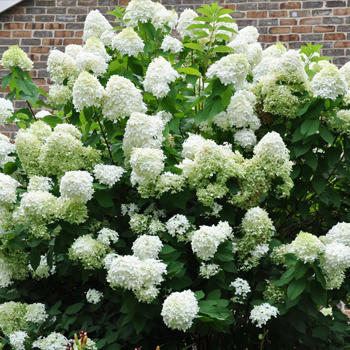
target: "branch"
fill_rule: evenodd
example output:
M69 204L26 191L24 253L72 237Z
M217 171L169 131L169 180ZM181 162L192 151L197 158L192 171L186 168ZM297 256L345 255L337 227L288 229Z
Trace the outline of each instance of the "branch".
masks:
M115 165L113 159L112 153L110 147L105 133L100 121L99 117L97 113L95 113L96 117L97 120L100 127L101 131L102 134L108 150L111 160L112 164Z

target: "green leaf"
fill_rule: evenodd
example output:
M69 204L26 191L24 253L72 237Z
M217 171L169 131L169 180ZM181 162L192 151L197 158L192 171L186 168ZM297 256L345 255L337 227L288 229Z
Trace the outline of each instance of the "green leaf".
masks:
M316 338L322 339L323 341L327 341L330 331L329 327L325 326L318 326L320 327L315 327L312 332L312 336Z
M323 140L330 144L332 144L334 140L332 133L327 129L327 127L322 124L321 124L319 128L320 134Z
M197 291L193 293L195 294L197 301L198 301L204 298L205 297L205 293L202 291Z
M217 35L216 33L215 38L221 39L226 41L230 41L231 39L229 35L221 33L218 34Z
M207 299L208 300L217 300L221 298L221 290L219 289L217 289L212 291L208 294Z
M79 302L81 303L77 303L70 306L65 310L65 314L74 314L79 312L82 308L84 304L83 302Z
M4 174L10 175L15 172L18 168L16 164L17 163L11 162L7 162L9 163L6 163L3 170Z
M232 13L235 11L230 9L226 8L228 9L224 8L226 9L220 9L220 11L218 13L219 16L221 16Z
M294 276L296 280L300 279L301 278L306 274L309 269L310 266L307 264L302 263L304 262L298 261L296 265L295 266L295 271Z
M30 253L30 262L31 266L35 272L38 267L40 263L41 257L41 253L36 249L32 249Z
M112 207L114 204L113 200L109 192L103 191L104 192L100 191L94 193L94 198L96 198L100 205L105 208Z
M329 198L333 203L336 207L340 208L341 204L341 196L339 192L339 190L332 188L327 188L327 194Z
M309 151L312 145L311 142L307 142L306 144L299 144L294 146L294 151L296 159L297 158Z
M230 52L234 52L234 48L233 50L232 48L227 46L222 45L220 46L215 47L209 51L212 52L224 52L222 53Z
M164 244L162 249L160 253L160 257L164 260L167 261L176 260L181 254L181 252L180 252L172 247L172 246L165 244Z
M317 119L306 119L301 126L301 133L306 136L310 136L315 134L318 130L320 123L321 122Z
M133 317L132 323L134 327L137 334L139 334L144 328L146 324L147 319L146 318L139 315L135 316L137 317Z
M184 263L177 261L170 261L167 267L167 275L170 276L175 276L175 275L179 277L183 276L185 274Z
M239 33L235 30L226 26L223 25L219 27L218 30L223 30L228 31L230 32L238 34L236 33Z
M9 247L13 250L23 250L26 246L26 244L24 240L19 237L14 237L14 238L8 241L8 243Z
M287 295L290 300L294 300L295 299L305 290L306 284L306 283L304 279L298 279L300 280L296 280L292 281L288 287L287 291Z
M316 170L318 163L318 159L315 153L311 152L309 152L304 155L305 160L306 164L312 168L314 170Z
M321 284L315 280L311 282L310 289L310 293L311 299L319 306L323 305L321 306L327 307L328 305L327 295L327 291L323 288Z
M51 115L48 115L41 119L43 121L47 124L52 128L59 124L62 124L63 122L59 117Z
M319 195L325 190L326 186L326 182L322 175L316 175L312 180L312 185L315 190L317 194L318 195Z
M197 113L196 117L195 115L195 120L197 124L201 124L200 123L212 118L213 117L222 111L222 101L221 96L210 96L204 103L204 109Z
M282 286L290 282L294 277L295 268L293 267L292 267L283 274L280 279L274 282L273 284L278 287Z
M185 43L184 46L185 47L189 48L193 50L202 51L204 51L203 47L199 44L193 43Z
M12 79L13 78L13 74L11 73L8 74L3 76L2 78L2 82L1 87L3 91L4 91L7 86Z
M222 95L228 88L228 86L221 83L222 82L218 79L216 79L213 83L212 92L212 96Z
M230 17L220 17L217 21L217 22L230 23L235 23L235 21Z
M202 29L212 29L212 26L208 24L191 24L190 26L185 29L187 30L200 29L204 28Z
M225 320L232 315L231 311L225 307L213 304L213 300L207 300L205 301L199 301L200 313L203 314L207 315L213 318L221 321Z
M178 71L186 74L199 76L200 78L201 74L197 69L189 67L181 67L183 68L179 68Z

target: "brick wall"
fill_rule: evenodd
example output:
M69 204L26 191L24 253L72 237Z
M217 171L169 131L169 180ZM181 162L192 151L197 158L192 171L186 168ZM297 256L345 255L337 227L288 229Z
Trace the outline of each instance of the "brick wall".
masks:
M348 61L350 56L350 0L329 0L323 1L303 0L299 1L263 0L221 0L220 5L235 10L233 16L240 28L249 25L253 25L257 27L260 33L260 40L264 47L280 41L286 44L290 48L298 48L306 42L324 44L323 55L330 56L335 64L342 65ZM0 55L12 45L17 44L27 53L34 62L33 81L47 92L50 82L46 68L46 62L50 49L55 47L63 50L67 44L82 44L82 31L85 18L89 11L98 8L104 15L118 5L125 6L129 0L25 0L14 7L0 14ZM161 0L163 5L181 12L186 8L198 8L201 4L212 2L208 0ZM0 77L7 73L0 65ZM22 103L17 103L15 107L20 108ZM113 16L106 16L113 22Z

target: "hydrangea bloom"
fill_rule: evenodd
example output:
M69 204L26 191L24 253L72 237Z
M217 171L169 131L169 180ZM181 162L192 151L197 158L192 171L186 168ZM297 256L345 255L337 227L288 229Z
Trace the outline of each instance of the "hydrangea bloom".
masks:
M163 318L163 320L167 327L184 331L184 332L190 328L199 311L199 307L194 293L190 290L186 290L182 292L174 292L169 295L164 302L163 305L161 314Z
M10 334L9 337L9 341L14 350L25 350L25 346L24 343L27 338L29 338L28 334L26 332L22 331L17 331L15 332Z
M27 132L31 134L34 134L43 144L51 134L52 132L51 127L45 123L41 120L37 120L39 121L34 122L29 129L26 129Z
M35 348L37 348L41 350L61 350L65 348L68 343L68 339L63 335L59 333L53 332L54 333L50 333L47 337L40 337L31 345Z
M6 302L0 305L0 327L3 333L8 336L12 333L28 327L28 323L25 319L26 309L27 304L23 304L19 302L9 301L11 302Z
M320 240L320 239L312 234L301 231L294 240L291 244L290 248L291 252L295 254L299 260L300 259L303 263L313 262L317 259L319 254L323 252L325 248L324 244Z
M82 46L74 44L70 44L65 47L65 53L72 57L74 59L80 54L82 50Z
M171 28L172 30L176 26L178 18L178 14L177 13L174 9L170 10L167 10L161 3L157 2L154 3L155 7L155 12L152 18L152 23L156 29L160 29L163 30L165 25Z
M207 72L207 77L212 78L215 76L219 78L222 84L226 85L233 84L233 87L237 90L242 87L244 83L249 70L249 63L246 55L241 53L237 54L230 54L222 58L210 66Z
M152 259L141 260L135 256L119 256L114 258L110 264L108 271L107 280L112 288L115 287L121 287L135 292L136 296L140 301L151 302L157 295L159 291L155 287L163 281L163 275L166 274L166 265L158 260Z
M203 260L208 260L213 257L217 250L218 246L232 235L232 229L227 222L219 222L219 225L208 226L202 225L199 230L195 231L193 234L191 242L192 249L194 253Z
M167 192L174 193L181 192L185 186L185 177L181 175L170 173L172 172L165 172L158 177L156 183L155 190L157 194L157 197L160 197L163 193Z
M119 239L119 234L115 231L111 229L107 228L103 228L97 233L99 233L97 239L99 241L105 245L108 246L112 243L116 243Z
M67 86L57 84L53 84L55 85L50 86L49 96L50 102L56 106L61 105L63 105L70 101L72 97L72 93L71 89Z
M89 289L86 294L86 299L88 303L95 304L99 303L102 299L103 297L103 293L95 289Z
M49 316L46 312L46 308L44 304L40 303L36 303L28 305L27 305L26 309L26 313L25 317L26 321L30 322L39 323L44 322Z
M149 259L157 259L158 255L161 250L163 246L163 244L160 239L156 236L142 235L135 240L132 246L132 250L133 250L135 256L142 260Z
M103 259L106 254L106 246L99 241L94 239L89 235L85 235L77 238L69 249L69 257L71 260L80 261L85 269L91 269L91 270L100 268L103 264Z
M137 27L139 21L145 24L148 20L152 20L154 18L156 10L156 6L154 2L150 0L131 0L128 4L125 15L124 16L124 20L127 20L127 26Z
M237 131L234 135L234 139L235 143L243 148L250 148L252 147L256 144L257 140L256 135L255 135L253 130L251 129L245 129L244 127L244 129Z
M86 41L91 37L93 36L99 38L102 34L104 32L107 30L111 30L113 28L107 20L99 11L100 10L93 10L95 11L90 11L86 18L84 23L84 27L83 40Z
M176 214L168 220L166 224L166 228L168 232L171 236L179 238L184 236L189 229L190 229L191 225L186 216L180 214Z
M158 98L162 98L166 96L170 90L168 84L175 81L179 76L178 72L172 68L171 64L167 61L161 56L160 56L152 60L149 66L146 73L145 78L143 83L145 90L151 93Z
M90 37L90 38L86 40L86 42L82 48L82 52L84 53L88 53L93 54L97 56L103 57L106 62L108 62L111 60L111 56L107 53L106 49L102 42L96 37Z
M0 63L4 68L15 67L19 67L22 69L27 70L31 70L33 67L33 63L28 57L26 53L17 45L13 45L7 50L3 53Z
M236 302L242 303L244 299L248 298L247 297L247 294L251 292L251 289L248 282L245 280L241 278L237 278L229 285L235 288L235 297L232 299Z
M312 89L315 97L320 97L325 99L330 98L328 99L334 100L340 95L344 95L347 91L348 87L344 77L340 75L338 68L332 64L328 64L319 72L314 76L311 82Z
M113 30L107 30L103 32L100 38L100 39L103 44L104 45L110 47L112 46L113 39L114 39L116 35Z
M175 38L170 35L166 35L163 40L161 47L164 51L169 51L172 53L180 53L183 49L183 45L181 41Z
M245 27L238 32L240 37L245 40L248 44L253 44L257 42L259 37L259 33L256 27L252 26L249 26Z
M85 71L80 73L77 79L74 84L73 91L73 103L77 111L81 111L85 107L96 106L100 106L101 101L103 97L104 91L102 86L96 77Z
M2 98L0 98L0 126L4 124L5 121L6 123L6 119L10 118L13 115L14 111L13 105L12 102L6 99Z
M155 116L150 116L145 114L139 113L133 113L130 117L126 125L126 127L123 142L123 151L127 161L130 156L131 152L133 148L150 148L159 149L161 146L164 139L163 133L164 125L161 119Z
M60 192L63 198L68 198L73 201L85 203L91 199L94 192L93 185L93 178L88 172L84 171L69 171L62 177L60 185Z
M188 36L192 39L194 38L194 34L192 33L196 30L187 30L187 29L191 24L195 24L194 18L198 17L197 13L191 9L185 9L180 15L176 29L179 33L183 40L186 36Z
M67 54L60 51L56 49L50 51L47 63L47 69L50 74L51 79L55 82L59 84L63 83L64 80L69 78L73 75L74 77L76 70L76 66L73 58Z
M263 304L256 306L255 305L251 311L249 318L250 318L252 322L257 323L256 326L260 328L268 322L271 318L272 317L276 317L279 313L278 309L275 307L267 303L263 303Z
M78 72L88 71L86 72L92 71L94 75L98 77L99 76L107 72L108 66L108 65L104 57L99 55L94 54L89 52L81 52L77 57L75 61L77 73Z
M56 267L53 263L51 269L49 265L48 266L47 258L45 255L41 255L40 261L39 265L35 271L33 270L31 265L29 265L30 270L31 268L32 276L35 278L39 280L43 278L46 278L55 273Z
M121 178L123 174L125 171L122 167L113 165L97 164L94 168L93 172L95 177L101 184L108 185L109 188L112 188L114 184L118 182Z
M326 235L321 237L321 239L323 243L327 243L338 242L350 247L350 223L340 222L334 226L328 231Z
M336 117L332 116L332 115L327 118L326 121L329 128L335 131L340 133L344 133L350 135L350 111L348 110L339 110L336 115ZM344 101L346 98L345 96Z
M137 184L140 186L145 186L151 183L154 183L156 179L164 169L164 163L165 157L162 150L155 149L149 148L133 148L130 159L130 163L132 171L130 179L133 186Z
M184 158L188 158L192 160L194 160L196 153L201 150L206 141L201 135L194 134L190 134L189 136L184 142L182 146L182 155Z
M124 55L132 56L136 56L144 50L144 45L145 45L143 41L135 31L132 27L127 27L114 37L112 41L112 48L118 51L122 57Z
M104 117L109 120L117 120L125 117L130 115L135 112L139 112L143 113L147 111L147 109L142 99L142 95L140 90L136 88L134 84L130 80L120 76L115 75L110 77L105 90L104 103L102 113Z
M0 173L0 204L4 205L8 205L16 202L17 196L16 188L20 185L17 180L16 180L10 176L2 173Z
M15 161L15 157L11 156L9 156L9 154L14 152L15 150L15 145L11 143L9 138L6 136L2 134L0 134L0 168L2 168L4 167L6 163Z
M219 265L215 264L206 264L202 262L200 268L200 274L203 278L208 279L213 276L217 274L222 270Z

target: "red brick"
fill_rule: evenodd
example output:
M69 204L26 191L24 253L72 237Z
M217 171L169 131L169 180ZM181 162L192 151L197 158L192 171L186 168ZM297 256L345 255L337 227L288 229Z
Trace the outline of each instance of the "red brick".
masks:
M74 44L79 45L80 45L84 42L83 41L82 39L64 39L64 45Z
M315 25L320 24L322 23L322 19L320 18L305 18L300 20L300 25Z
M344 40L346 39L345 34L341 33L336 33L332 34L325 34L324 39L327 40Z
M52 46L62 45L63 41L62 39L43 39L43 45L50 46L54 47Z
M46 82L45 79L38 78L34 78L33 81L36 85L45 85Z
M290 27L272 27L269 29L269 33L272 34L285 34L290 33Z
M39 61L39 56L34 54L30 54L29 57L32 61L37 62L35 61Z
M334 43L334 47L337 48L349 48L350 46L350 42L348 41L338 41Z
M120 5L128 5L128 3L132 0L121 0L119 1Z
M43 23L36 23L32 22L30 23L26 23L25 28L28 29L43 29L44 27Z
M247 18L267 18L267 12L265 11L248 11L247 14Z
M293 27L292 30L293 33L311 33L312 31L312 26L295 26L297 27Z
M221 6L224 8L226 8L230 9L235 10L236 8L235 4L226 4Z
M31 53L49 53L50 49L49 47L44 46L40 46L38 47L31 47Z
M335 30L335 26L315 26L314 28L314 32L322 32L320 33L329 32L334 32Z
M279 37L279 41L285 42L286 41L298 41L300 40L299 35L295 34L291 34L287 35L280 35Z
M259 42L275 42L277 41L277 37L272 35L260 35L259 38Z
M0 31L0 37L10 37L11 36L11 32L9 31Z
M71 31L64 30L62 31L55 31L55 36L58 37L72 37L73 32Z
M350 8L345 8L341 9L334 9L333 12L334 15L350 15Z
M74 37L83 37L83 33L84 35L83 31L77 31L74 33Z
M269 11L269 17L279 17L277 18L284 17L288 17L288 12L286 11Z
M66 26L62 23L46 23L45 25L45 29L64 29L65 27Z
M12 34L13 37L28 38L32 36L32 32L30 31L13 31Z
M280 25L295 25L297 24L297 20L293 19L280 19Z
M7 30L14 30L23 29L23 23L7 23L4 25L4 29Z
M9 14L24 14L24 8L22 7L14 7L10 8L7 12Z
M282 3L281 2L280 8L283 9L299 9L301 8L301 4L302 3L298 2L288 1L290 2Z

